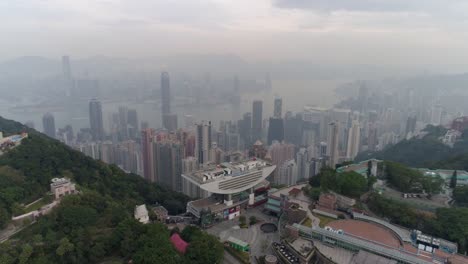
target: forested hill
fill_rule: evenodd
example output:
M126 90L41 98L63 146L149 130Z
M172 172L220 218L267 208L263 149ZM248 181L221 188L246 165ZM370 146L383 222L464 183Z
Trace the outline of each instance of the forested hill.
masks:
M25 131L29 133L29 137L23 140L21 145L0 156L0 224L2 229L21 204L26 204L43 196L49 189L51 178L66 176L77 184L82 194L64 197L58 208L5 243L0 244L0 263L98 263L109 258L117 259L117 263L131 259L136 263L216 263L222 258L222 248L211 255L205 253L197 247L219 248L218 240L201 232L194 232L196 236L186 238L197 242L191 244L185 256L178 255L169 242L169 231L161 224L143 225L133 220L133 212L135 205L145 203L149 205L158 203L163 205L173 214L184 212L188 197L182 194L170 191L147 181L137 175L125 173L117 167L93 160L61 143L23 125L0 117L0 130L8 135ZM194 257L206 262L190 262Z
M356 157L356 161L361 161L373 158L392 161L404 164L413 167L427 167L434 163L445 159L450 156L452 151L451 148L445 145L436 139L429 138L418 139L414 138L409 140L404 140L394 145L388 147L381 151L375 152L362 152Z
M404 164L413 167L445 168L450 169L468 169L468 157L468 132L465 131L460 139L455 144L452 148L442 143L439 139L440 136L444 134L446 130L440 127L428 126L425 130L429 133L422 138L412 138L408 140L404 140L394 145L389 146L381 151L373 152L362 152L356 157L356 161L361 161L373 158L392 161Z

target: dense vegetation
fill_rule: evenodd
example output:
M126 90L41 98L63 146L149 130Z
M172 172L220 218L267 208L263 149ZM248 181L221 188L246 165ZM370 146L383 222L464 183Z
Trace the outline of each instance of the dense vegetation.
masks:
M447 132L445 128L438 126L433 126L429 125L425 130L428 134L421 138L413 138L408 140L404 140L394 145L389 146L382 151L374 152L362 152L356 157L356 161L366 160L372 158L397 162L413 167L422 167L446 169L459 169L468 170L468 131L464 131L460 139L456 142L452 148L443 144L438 138Z
M361 161L373 158L384 160L388 160L414 167L426 167L449 156L451 152L450 148L442 143L437 139L430 137L426 137L421 139L415 138L401 141L394 145L388 147L381 151L375 152L361 152L356 158L357 161Z
M343 195L356 198L360 197L363 194L368 191L374 180L376 180L371 177L369 178L372 183L368 183L368 180L363 176L355 172L347 172L337 173L336 170L326 167L321 169L320 173L312 178L311 179L309 184L316 188L319 187L324 191L331 190ZM310 192L311 198L315 199L317 192L312 188Z
M466 186L460 186L456 187L453 191L453 196L457 204L457 205L464 206L468 206L468 185Z
M419 171L395 162L386 161L384 162L385 172L385 176L389 184L398 190L402 192L420 192L424 190L426 193L435 194L441 191L444 180L438 176L436 177L425 176Z
M55 177L67 176L78 184L82 194L65 197L58 208L48 215L39 219L37 223L21 232L18 237L0 245L0 263L97 263L110 258L116 258L120 261L129 259L133 259L135 263L219 263L222 258L222 247L216 239L202 232L190 237L191 243L185 256L178 255L169 242L169 231L161 224L143 225L133 220L133 210L136 204L162 204L173 214L184 212L188 199L185 195L167 190L155 184L149 183L137 175L127 174L115 166L110 166L87 157L54 140L29 129L29 138L24 140L21 145L0 157L0 224L5 224L13 212L15 205L32 201L44 195L49 189L50 180ZM0 118L0 131L4 131L8 134L17 133L28 129L18 123ZM216 253L204 251L208 248L214 249ZM205 262L197 262L193 259L199 259Z
M375 193L369 197L368 205L371 210L375 213L390 220L392 222L406 227L420 230L425 233L452 241L457 242L459 246L459 252L463 253L468 252L468 208L438 208L434 217L430 217L425 214L417 212L406 204L385 198Z

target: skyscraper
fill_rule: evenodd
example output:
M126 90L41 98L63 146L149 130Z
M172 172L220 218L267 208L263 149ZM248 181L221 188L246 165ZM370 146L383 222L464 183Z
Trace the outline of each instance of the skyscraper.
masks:
M339 163L339 151L338 147L339 141L339 123L337 122L333 122L329 124L329 125L327 141L327 155L329 158L329 165L331 168L335 168L335 165Z
M98 141L102 141L104 138L104 131L103 124L102 109L101 102L96 99L92 99L89 104L89 115L91 132L93 140Z
M153 161L153 148L152 144L154 135L154 130L149 128L147 128L142 130L141 135L142 154L143 166L143 172L144 178L150 181L154 181L154 173L155 169Z
M310 165L309 161L310 159L308 150L305 148L301 148L296 155L297 173L297 179L308 179L309 177L309 169Z
M199 164L205 164L211 161L211 156L210 158L212 142L211 126L211 122L210 120L207 124L203 122L201 124L197 124L196 127L196 135L195 154Z
M157 170L157 177L156 181L157 183L168 187L175 191L182 191L182 180L181 176L182 172L182 160L184 156L184 149L183 144L177 141L168 140L164 140L160 142L153 143L154 151L155 166Z
M244 113L243 118L239 123L239 128L240 136L243 141L245 147L250 146L252 143L251 135L252 131L252 115L249 111L249 113Z
M354 160L358 153L360 148L360 126L358 121L353 119L352 123L351 128L348 133L348 135L347 155L346 155L348 160Z
M269 123L268 132L268 145L271 145L274 140L281 142L284 140L284 126L283 119L274 117L269 119Z
M262 138L262 123L263 122L262 117L262 101L258 100L254 100L256 101L253 101L252 122L252 134L253 138L252 138L254 141Z
M274 103L274 117L277 118L282 118L282 99L280 98L275 98Z
M170 114L163 114L163 125L169 132L177 130L178 126L178 121L177 116L178 115L169 113Z
M273 164L278 166L279 167L286 161L294 159L295 150L295 146L293 144L289 144L281 143L275 141L270 147L269 152ZM280 180L279 175L277 169L273 174L273 182L279 184Z
M161 98L162 114L169 114L170 112L170 78L168 72L162 72L161 75Z
M296 184L298 179L298 168L294 160L294 158L283 163L278 169L278 180L277 184L283 184L288 186Z
M43 117L42 122L43 120L43 132L48 136L52 138L55 138L56 134L55 124L55 120L54 116L50 113L46 113Z

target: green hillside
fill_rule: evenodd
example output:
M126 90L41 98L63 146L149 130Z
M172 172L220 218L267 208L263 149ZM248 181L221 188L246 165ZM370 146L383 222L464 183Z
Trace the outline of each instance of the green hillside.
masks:
M196 232L185 256L178 255L169 242L169 231L161 224L143 225L133 220L133 210L136 204L162 204L173 214L184 212L188 197L148 182L139 176L125 173L117 167L93 160L57 141L49 138L16 122L0 118L0 131L11 134L27 131L29 136L22 144L0 157L0 225L5 226L19 204L26 204L44 195L49 189L51 178L67 176L78 185L82 194L65 197L58 208L5 243L0 244L0 263L99 263L105 260L116 259L117 263L131 259L138 263L188 263L197 263L192 259L209 260L213 263L219 263L222 258L222 245L214 238L203 232ZM212 248L213 252L208 256L203 248Z

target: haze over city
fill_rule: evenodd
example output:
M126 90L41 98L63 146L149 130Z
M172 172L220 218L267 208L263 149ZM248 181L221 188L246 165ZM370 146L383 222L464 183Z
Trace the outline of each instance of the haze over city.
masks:
M320 264L464 264L468 263L468 31L468 1L456 0L236 0L57 0L27 1L5 0L0 2L0 193L0 263L203 264L211 263Z

